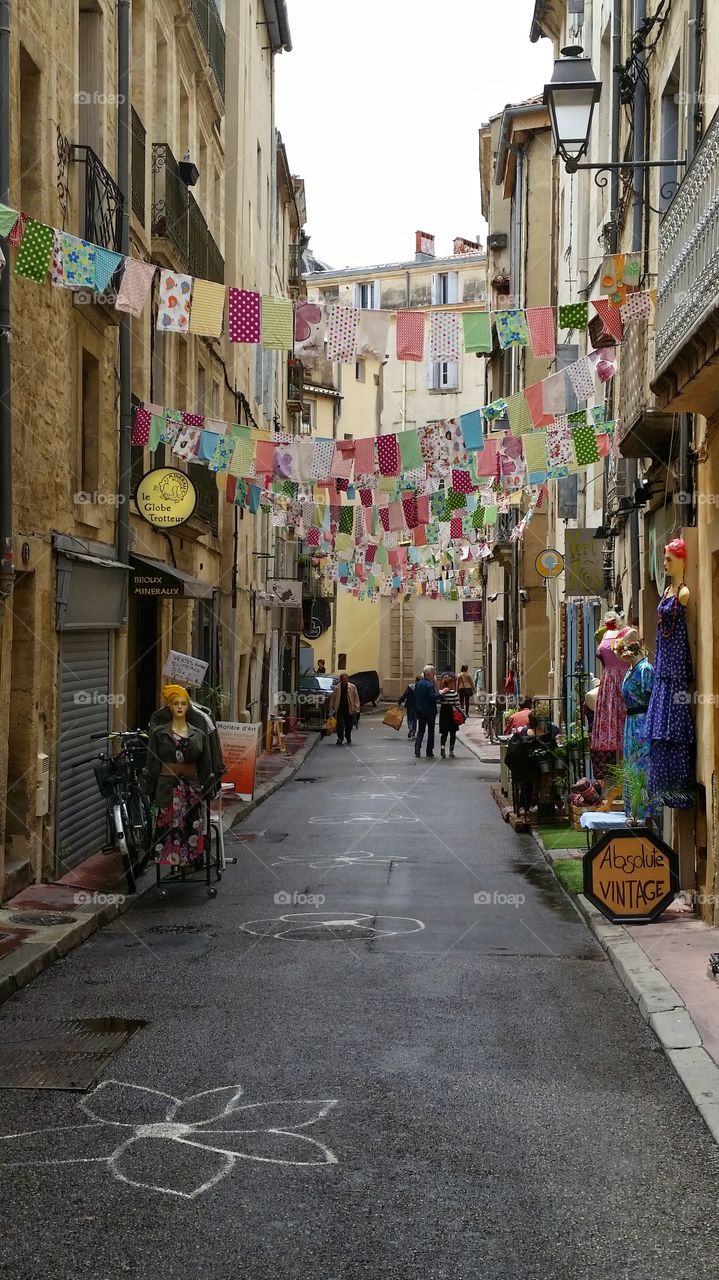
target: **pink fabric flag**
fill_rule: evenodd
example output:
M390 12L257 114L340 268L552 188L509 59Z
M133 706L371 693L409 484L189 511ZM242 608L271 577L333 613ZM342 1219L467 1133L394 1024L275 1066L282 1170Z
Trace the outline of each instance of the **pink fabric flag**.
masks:
M389 503L389 526L391 531L398 531L403 529L405 524L405 519L403 503L399 501Z
M144 446L148 444L151 419L151 414L144 408L135 410L133 431L130 443L134 446Z
M156 270L156 265L127 257L125 261L124 269L114 309L139 317L142 313Z
M329 321L327 331L327 358L330 362L349 363L354 361L356 355L358 330L360 317L360 310L339 305L334 305L329 308Z
M370 476L374 474L375 468L375 439L372 437L362 437L355 440L355 476Z
M543 405L543 383L539 382L526 387L524 393L529 410L530 416L535 427L542 427L550 424L553 420L553 414L545 412Z
M545 414L563 414L566 410L566 379L563 371L543 380L540 385L542 389L542 406Z
M594 395L595 389L594 366L589 357L585 356L567 367L567 373L578 400L586 399Z
M463 524L462 517L455 517L450 518L450 537L455 538L462 538Z
M479 452L475 455L475 469L478 476L490 476L494 478L497 473L497 440L489 438L485 440L485 447L483 451Z
M396 434L388 434L377 437L377 446L380 474L387 476L395 476L400 474L400 453Z
M608 298L592 300L592 305L602 321L604 329L619 341L623 338L624 328L619 308L611 303Z
M599 433L596 437L596 443L600 458L608 457L610 453L611 443L608 433Z
M553 307L528 308L526 314L533 356L537 358L554 357L556 348L555 335L555 316Z
M236 343L259 344L261 335L261 298L259 293L230 286L228 290L228 335L231 342Z
M626 300L621 307L621 317L624 323L633 319L646 318L650 318L651 314L651 302L649 293L645 292L631 292L627 294Z
M424 355L425 317L424 312L410 311L398 311L396 325L396 355L398 360L422 362Z

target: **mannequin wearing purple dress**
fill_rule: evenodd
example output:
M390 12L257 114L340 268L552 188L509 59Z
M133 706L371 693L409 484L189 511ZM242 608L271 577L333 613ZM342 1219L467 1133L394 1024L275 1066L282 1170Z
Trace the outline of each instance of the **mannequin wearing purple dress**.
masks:
M648 793L651 799L672 808L692 808L694 803L694 728L690 710L691 696L687 690L693 676L686 620L686 609L676 595L666 594L659 603L653 688L647 711L643 734L649 741Z

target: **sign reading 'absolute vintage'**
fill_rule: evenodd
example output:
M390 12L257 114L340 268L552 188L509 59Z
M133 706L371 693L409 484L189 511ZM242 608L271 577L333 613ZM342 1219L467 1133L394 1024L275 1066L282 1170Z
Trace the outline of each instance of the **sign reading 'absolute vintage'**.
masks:
M647 923L657 918L672 901L679 888L678 861L676 853L655 833L645 827L626 827L609 831L595 843L584 858L584 895L612 922Z
M136 491L135 500L139 514L149 523L159 528L172 528L184 523L193 515L197 502L197 492L193 483L185 473L175 468L167 467L154 469L143 476Z

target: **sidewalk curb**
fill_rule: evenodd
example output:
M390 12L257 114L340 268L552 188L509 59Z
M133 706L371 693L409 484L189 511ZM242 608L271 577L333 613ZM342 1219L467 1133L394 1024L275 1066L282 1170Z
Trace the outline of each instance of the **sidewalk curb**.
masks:
M611 923L583 894L569 896L613 965L625 989L656 1037L715 1141L719 1145L719 1066L703 1047L702 1039L685 1003L647 954L631 937L623 925ZM554 869L554 863L536 831L531 834L564 891Z
M0 960L0 1007L18 993L58 960L62 959L94 933L132 908L142 897L156 889L155 870L153 864L144 874L135 894L117 894L121 901L110 903L103 902L90 909L88 904L71 908L67 915L74 917L66 926L38 925L36 934ZM299 769L320 740L317 733L288 762L287 767L272 781L259 789L254 799L232 815L228 805L227 816L230 820L223 828L227 835L235 823L242 820L289 780ZM11 904L4 904L3 910L12 910Z
M481 747L474 743L470 740L458 734L457 740L463 746L473 755L484 764L491 765L496 764L498 775L500 767L500 759L499 755L494 759L488 760L482 753L492 749L492 745L488 743Z

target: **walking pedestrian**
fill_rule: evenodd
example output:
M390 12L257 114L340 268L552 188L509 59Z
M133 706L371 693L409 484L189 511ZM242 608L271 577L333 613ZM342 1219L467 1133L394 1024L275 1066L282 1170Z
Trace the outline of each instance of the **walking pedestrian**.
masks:
M441 756L445 758L446 754L445 746L449 737L449 757L454 758L455 741L458 727L454 715L455 710L461 710L456 676L451 673L444 676L441 682L440 694L442 699L440 704L439 719Z
M417 721L417 717L415 705L415 686L417 681L421 679L421 676L417 676L414 681L409 682L402 696L398 701L399 705L405 705L407 718L408 734L408 739L414 739L416 733Z
M355 716L360 714L360 701L358 691L355 685L350 682L347 673L342 672L339 683L334 687L330 698L329 711L336 716L337 726L337 745L342 745L345 739L347 744L351 746L351 734Z
M415 742L415 757L420 758L425 731L427 732L427 745L426 754L427 758L434 758L434 746L437 706L440 701L440 695L435 682L435 673L433 665L426 665L423 670L422 677L415 683L414 692L415 709L417 718L417 726Z
M474 689L474 682L472 677L469 673L467 664L462 664L457 683L457 690L462 711L468 718L470 713L470 702Z

